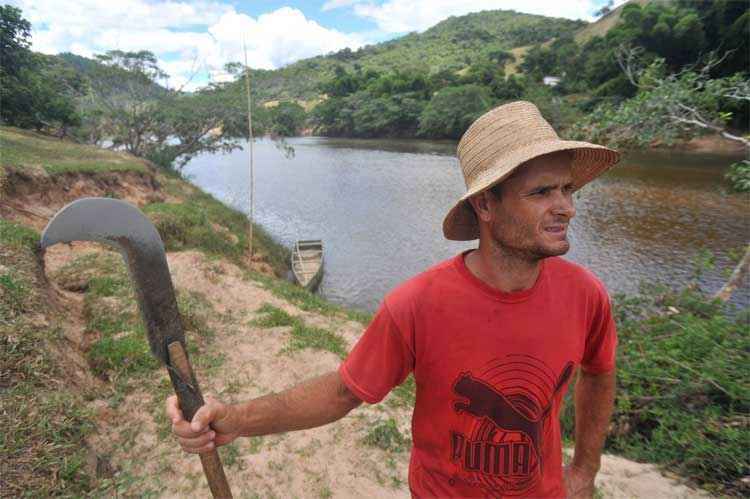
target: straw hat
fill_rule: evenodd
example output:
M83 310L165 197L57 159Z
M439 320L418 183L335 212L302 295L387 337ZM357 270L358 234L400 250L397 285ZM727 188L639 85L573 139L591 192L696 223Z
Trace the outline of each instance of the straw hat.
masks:
M578 189L617 163L620 153L605 147L585 142L561 140L548 122L544 119L536 106L529 102L517 101L494 108L477 119L463 135L458 145L457 154L466 185L467 191L445 217L443 224L444 237L451 240L471 240L479 238L479 226L473 209L468 202L468 198L495 185L505 179L517 168L525 162L542 155L558 151L573 151L572 170L574 189Z

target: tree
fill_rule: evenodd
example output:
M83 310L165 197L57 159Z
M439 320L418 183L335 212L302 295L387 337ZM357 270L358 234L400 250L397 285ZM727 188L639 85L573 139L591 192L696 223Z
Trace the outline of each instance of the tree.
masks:
M304 108L296 102L283 101L270 110L271 132L276 135L287 137L299 135L305 122L306 116Z
M0 76L13 76L17 75L20 69L28 64L31 55L29 50L31 31L31 25L27 20L22 17L21 10L15 7L8 5L0 6Z
M557 72L557 58L555 53L551 49L538 45L534 45L525 55L523 61L520 65L520 68L525 74L529 75L537 81L541 81L544 76L553 75Z
M493 82L492 87L492 91L494 96L501 101L508 101L520 99L523 95L525 91L526 82L524 77L516 75L511 75L503 79L499 79Z
M334 96L326 99L320 103L312 110L310 119L316 133L328 136L338 136L351 135L353 128L353 120L352 116L353 110L350 104L350 100L345 97Z
M122 148L136 156L145 157L153 142L152 138L164 135L159 128L157 109L162 101L173 97L168 90L158 84L157 79L165 76L157 64L155 56L148 51L128 52L113 50L101 55L96 55L97 64L91 76L92 83L88 97L89 101L83 124L87 128L86 135L111 142L110 148Z
M610 13L614 4L614 0L608 0L608 2L598 10L594 13L594 17L603 17Z
M475 84L487 86L491 86L494 82L502 80L505 75L503 67L504 66L488 59L477 61L471 65L469 67L466 73L462 76L461 81L464 84Z
M179 170L198 153L227 152L239 147L232 138L239 136L247 137L247 122L242 120L241 116L245 108L241 107L241 100L234 95L220 91L220 87L210 86L190 94L172 93L160 99L152 109L153 115L150 126L146 131L149 135L143 136L141 144L141 155L165 168ZM237 131L234 127L242 129Z
M486 88L473 84L446 88L437 92L426 106L419 119L419 135L434 138L447 138L458 139L475 119L492 107L493 100Z
M240 85L232 83L210 85L192 93L163 87L158 82L166 76L159 66L156 57L149 51L132 52L110 51L97 57L98 64L92 76L91 91L87 98L84 116L84 133L97 141L109 140L111 148L121 148L136 156L147 158L163 168L180 170L194 155L205 152L227 151L239 147L235 139L248 136L245 105ZM253 132L262 133L265 120L259 119L253 126Z
M728 139L740 142L750 150L750 141L745 137L731 133L727 125L735 109L749 106L750 102L750 78L740 73L724 78L711 78L710 73L712 68L721 63L721 59L713 58L701 67L695 66L667 75L663 59L658 59L643 69L638 60L641 50L623 45L618 52L618 61L627 77L639 90L638 95L620 106L624 120L638 119L639 124L633 123L628 128L632 134L632 139L642 144L655 139L664 139L668 142L678 137L687 137L705 131L715 132Z
M30 23L23 18L19 9L8 5L0 7L0 103L0 120L11 125L40 130L47 128L58 130L60 136L66 135L69 127L79 125L80 119L74 99L81 93L84 86L83 78L70 67L57 58L34 53L29 50L30 40Z
M706 64L693 66L671 74L662 59L657 59L644 67L640 58L642 49L623 46L617 55L625 75L638 90L637 96L618 104L606 103L599 106L577 125L574 133L577 137L628 147L645 147L656 141L669 144L678 139L685 140L706 132L713 132L742 144L750 153L750 139L730 129L729 124L735 112L747 116L750 105L750 79L746 74L738 73L730 77L710 78L711 70L722 62L722 58L711 57ZM734 165L728 176L735 189L744 191L750 183L750 169L747 162L741 162Z

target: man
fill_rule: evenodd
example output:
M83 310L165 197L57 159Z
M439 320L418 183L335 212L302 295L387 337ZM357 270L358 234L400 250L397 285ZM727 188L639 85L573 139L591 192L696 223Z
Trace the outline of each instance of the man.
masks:
M476 120L459 141L458 156L468 190L444 219L443 232L449 240L480 240L478 249L463 253L405 282L386 296L376 316L338 371L323 375L286 391L232 406L210 399L189 424L181 418L174 396L169 399L166 408L180 443L187 452L202 452L240 437L311 428L340 419L363 401L375 404L413 372L418 390L413 416L413 444L409 476L410 489L415 497L525 496L530 497L590 497L614 400L616 335L607 293L602 284L584 268L556 257L568 252L567 227L575 212L572 193L616 163L619 155L610 149L582 142L561 141L531 102L515 102L495 108ZM577 366L581 366L575 397L576 412L575 453L571 464L563 469L559 417L563 395Z

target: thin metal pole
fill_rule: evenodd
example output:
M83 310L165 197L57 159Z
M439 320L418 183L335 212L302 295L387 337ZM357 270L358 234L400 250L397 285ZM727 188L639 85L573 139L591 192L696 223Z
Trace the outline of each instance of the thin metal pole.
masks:
M253 234L254 212L254 176L253 153L253 138L251 112L250 74L250 69L248 65L247 52L244 37L243 40L243 45L245 68L245 82L247 102L248 132L249 141L248 145L250 186L249 197L250 211L249 215L250 219L249 232L249 251L252 264L253 248Z

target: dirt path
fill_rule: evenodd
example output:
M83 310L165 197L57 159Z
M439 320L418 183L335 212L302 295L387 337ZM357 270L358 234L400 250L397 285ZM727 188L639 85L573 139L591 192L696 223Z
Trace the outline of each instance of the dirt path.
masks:
M239 268L226 262L209 260L199 252L188 251L167 255L176 289L202 293L214 307L210 324L216 335L195 361L197 375L205 393L212 393L228 401L238 401L281 390L299 381L337 368L341 359L331 352L307 349L292 352L284 351L290 339L290 327L262 328L251 324L264 304L269 304L311 325L337 333L351 346L363 328L355 322L305 312L272 294L254 281L246 279ZM228 478L236 497L409 497L407 482L408 450L386 450L363 443L365 438L379 422L393 420L401 434L408 438L410 413L408 409L386 402L373 406L362 406L341 421L321 428L281 435L239 440L221 451ZM99 451L107 454L114 469L119 470L112 478L118 492L128 495L154 494L163 497L208 497L209 493L197 457L182 453L169 433L169 426L163 414L163 401L170 388L161 369L154 372L153 386L132 391L115 410L100 401L91 403L99 415L100 426L98 434L91 438L91 444ZM635 463L613 456L605 456L597 484L605 497L702 497L697 493L660 474L654 466Z

